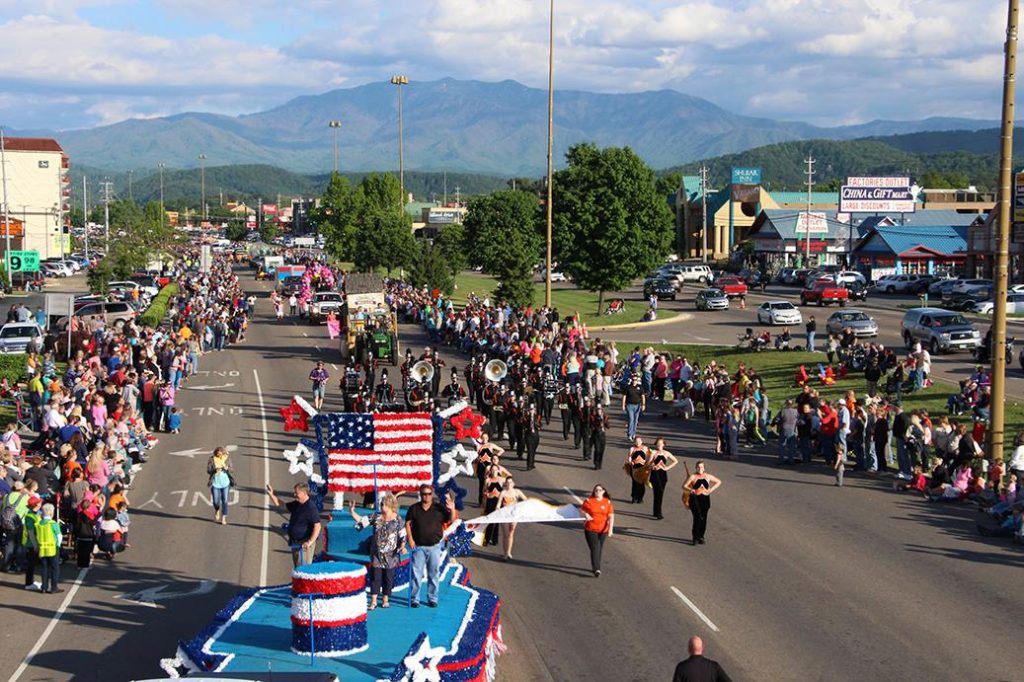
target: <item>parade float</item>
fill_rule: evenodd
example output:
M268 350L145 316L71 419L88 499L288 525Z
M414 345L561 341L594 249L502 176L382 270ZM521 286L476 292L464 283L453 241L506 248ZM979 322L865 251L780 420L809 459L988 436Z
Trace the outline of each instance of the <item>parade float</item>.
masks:
M417 491L422 483L433 484L440 500L450 495L460 511L467 491L456 483L457 473L472 474L475 450L462 447L461 440L478 437L482 418L462 403L439 413L316 413L305 400L296 397L290 406L281 409L286 431L313 431L314 438L302 438L294 449L285 451L290 473L305 475L324 520L324 549L313 564L296 568L289 584L245 590L219 611L209 625L193 638L179 643L175 656L162 662L163 669L172 677L210 674L231 675L312 672L329 674L345 682L388 680L410 682L485 682L496 678L496 658L502 651L499 596L471 584L468 570L457 559L470 553L473 534L458 520L446 529L438 607L413 609L409 605L410 558L405 554L398 569L390 608L368 611L366 592L370 529L359 530L347 514L335 516L324 512L324 500L331 495Z

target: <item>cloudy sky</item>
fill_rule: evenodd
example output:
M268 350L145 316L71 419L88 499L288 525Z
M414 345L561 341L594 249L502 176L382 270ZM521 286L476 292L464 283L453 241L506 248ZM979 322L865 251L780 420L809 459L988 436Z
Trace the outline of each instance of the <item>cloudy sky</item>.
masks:
M84 0L0 0L0 125L18 129L86 127L125 119L197 111L237 114L262 110L298 95L363 84L401 72L418 81L445 77L487 80L514 79L531 86L546 87L547 0ZM556 87L621 92L668 88L703 97L739 113L833 125L881 118L912 119L938 115L998 119L1006 0L556 0Z

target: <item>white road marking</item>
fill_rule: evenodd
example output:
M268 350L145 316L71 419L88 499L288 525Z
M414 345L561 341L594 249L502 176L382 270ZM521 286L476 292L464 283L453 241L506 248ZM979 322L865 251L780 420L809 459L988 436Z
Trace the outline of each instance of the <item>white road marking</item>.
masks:
M338 369L337 365L336 365L332 363L331 365L334 370L337 371L338 371L339 367Z
M213 390L233 387L236 385L233 383L228 383L221 385L212 385L192 386L188 386L187 389L192 390Z
M315 348L318 352L318 353L322 352L319 346L315 346Z
M259 587L267 585L267 579L270 533L270 499L264 499L263 522L264 531L262 544ZM254 367L253 371L256 385L258 401L260 406L260 414L262 433L264 468L264 481L269 483L270 471L269 448L267 431L266 416L262 392L257 370Z
M72 587L67 593L60 606L39 638L36 643L19 666L7 681L16 682L30 665L34 657L41 649L53 631L76 594L90 568L84 568L80 572Z
M576 495L571 489L564 485L563 488L570 496L574 501L577 505L583 504L583 500Z
M180 592L165 592L167 584L145 589L135 593L128 593L115 596L114 599L120 599L152 608L158 608L158 602L166 600L206 594L212 591L216 586L216 581L203 579L195 588Z
M719 632L719 628L684 594L674 586L670 586L670 589L696 614L713 632Z
M303 336L308 338L308 333L304 332L303 331Z

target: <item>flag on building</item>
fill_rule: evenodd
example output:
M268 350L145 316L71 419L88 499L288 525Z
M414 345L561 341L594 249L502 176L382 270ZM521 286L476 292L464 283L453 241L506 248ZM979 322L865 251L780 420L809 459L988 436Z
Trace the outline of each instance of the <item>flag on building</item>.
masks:
M431 484L433 477L433 424L429 413L379 413L375 414L331 413L324 416L326 424L320 426L328 465L328 483L330 492L367 492L377 488L394 492L415 491L423 484Z

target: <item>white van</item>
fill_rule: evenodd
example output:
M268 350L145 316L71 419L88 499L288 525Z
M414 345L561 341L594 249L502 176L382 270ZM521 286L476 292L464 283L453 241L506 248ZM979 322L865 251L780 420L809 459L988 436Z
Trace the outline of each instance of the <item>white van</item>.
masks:
M684 264L680 266L678 264L674 266L680 273L683 282L696 282L702 284L709 284L713 282L714 276L709 266L705 264Z

